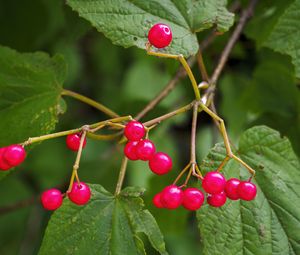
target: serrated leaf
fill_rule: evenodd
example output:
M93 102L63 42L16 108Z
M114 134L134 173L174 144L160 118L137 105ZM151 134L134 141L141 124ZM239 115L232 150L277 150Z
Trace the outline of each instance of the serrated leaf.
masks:
M300 79L300 43L299 39L300 35L300 22L299 24L300 16L300 0L296 0L293 4L291 4L280 18L271 33L264 45L273 49L281 53L286 54L292 57L292 61L295 66L296 70L296 76Z
M258 46L260 47L264 46L272 49L276 51L290 56L295 67L296 71L296 76L300 79L300 44L299 40L300 32L300 23L299 25L300 14L299 10L300 6L300 0L291 0L283 1L277 0L279 1L262 1L257 7L257 13L247 28L246 33L249 37L256 40Z
M213 208L206 205L197 212L199 227L203 244L203 254L223 255L240 254L270 254L289 255L299 254L300 250L300 232L298 231L300 227L300 210L298 205L300 204L300 163L292 150L290 142L285 138L281 138L279 133L265 126L258 126L248 130L242 135L239 146L238 153L240 157L257 171L254 181L258 187L258 194L255 200L250 202L242 201L228 201L224 207L220 208ZM225 154L225 150L223 146L217 145L210 153L204 162L202 166L204 170L209 171L216 168L223 158ZM230 161L224 170L227 178L232 177L239 177L244 180L250 176L245 169L240 167L236 162Z
M120 195L116 197L105 190L101 185L90 185L92 192L92 197L88 204L80 207L73 204L67 199L64 200L62 207L53 214L48 224L39 255L64 254L64 255L97 254L102 255L107 254L111 255L128 254L132 255L137 254L145 254L144 245L139 237L139 233L144 233L148 238L153 247L161 254L167 255L162 235L153 217L148 210L143 209L143 200L135 195L132 198L125 189L126 196ZM131 193L141 189L129 188L126 189Z
M209 28L215 25L219 31L224 32L228 30L232 25L234 20L232 13L228 12L226 8L227 1L207 0L199 0L195 1L187 0L165 0L167 1L151 0L146 1L140 0L120 0L106 1L98 0L94 1L76 0L67 0L68 4L84 18L90 21L93 26L99 31L104 33L113 43L125 47L135 46L144 49L147 41L147 33L151 26L158 22L167 23L171 28L173 32L173 41L166 51L175 54L182 54L187 57L196 53L198 49L197 39L195 33L196 32Z
M22 54L6 47L0 46L0 130L2 135L0 137L0 146L5 146L14 143L19 143L24 141L30 137L46 134L53 130L57 121L57 116L64 111L61 101L60 95L66 71L66 64L60 56L55 56L51 59L46 53L28 53ZM0 179L7 173L0 173Z

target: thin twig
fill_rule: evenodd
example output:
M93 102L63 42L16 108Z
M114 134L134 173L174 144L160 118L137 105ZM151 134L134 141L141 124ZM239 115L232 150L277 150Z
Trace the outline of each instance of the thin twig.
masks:
M229 55L230 54L242 31L247 21L251 16L253 12L255 6L258 0L251 0L247 8L243 11L239 21L229 40L226 45L219 59L217 66L214 71L210 81L211 84L216 84L221 73L228 59Z
M4 215L5 214L16 210L19 209L29 206L35 203L36 199L35 197L31 197L31 198L20 201L10 205L0 207L0 215Z
M118 195L121 191L125 176L127 167L128 160L127 157L124 156L122 160L121 167L120 166L120 171L116 187L115 194L116 195Z
M119 115L107 107L87 97L75 92L69 90L63 89L61 93L61 95L69 96L87 104L99 110L112 118L119 117Z
M198 65L201 75L203 81L207 81L207 82L209 81L209 77L204 63L201 49L199 49L197 55L197 61Z

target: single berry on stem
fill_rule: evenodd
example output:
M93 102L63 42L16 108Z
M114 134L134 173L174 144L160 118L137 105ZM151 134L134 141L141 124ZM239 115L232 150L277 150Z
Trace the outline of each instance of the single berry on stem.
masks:
M5 161L3 157L4 152L5 152L7 147L3 147L5 148L0 148L0 170L4 171L9 170L12 166Z
M161 193L161 201L163 206L168 209L175 209L179 207L182 203L183 199L183 192L180 188L175 185L170 185L166 187L165 187Z
M143 124L137 121L134 120L127 123L124 129L124 134L127 139L131 141L138 141L144 137L146 133L146 132L145 128Z
M242 181L239 185L237 191L241 199L248 201L252 200L256 197L257 191L256 185L250 182L246 181Z
M188 210L198 210L202 205L204 201L204 194L199 189L195 188L188 188L183 191L183 201L182 203L183 207L187 209Z
M80 146L81 134L79 133L75 133L77 134L69 134L66 138L66 144L69 149L73 151L78 151ZM83 144L83 149L86 145L86 139L85 137Z
M62 194L60 191L60 190L53 188L54 189L50 189L43 192L41 196L41 202L43 206L46 210L55 210L59 208L62 204L63 200Z
M24 160L26 156L26 152L24 148L21 145L15 144L7 147L6 148L3 154L3 158L6 163L12 166L16 166L22 163Z
M149 167L153 173L154 172L155 174L162 175L168 173L172 168L172 160L168 154L161 152L156 152L149 161Z
M240 197L238 193L238 187L240 183L240 180L235 178L230 178L232 179L227 180L224 191L225 191L227 197L232 200L238 200Z
M208 204L214 207L219 207L223 206L226 202L226 196L225 192L223 192L216 194L208 195L207 200Z
M91 195L91 192L89 186L83 182L77 183L78 182L74 182L71 190L68 194L69 199L74 203L78 205L83 205L87 203L90 199Z
M155 146L153 142L147 139L146 139L138 142L135 148L135 152L137 157L141 160L146 161L150 160L155 152Z
M157 23L151 27L148 33L148 39L151 45L155 46L157 48L162 48L166 47L171 43L172 39L172 33L170 28L168 25L160 23Z
M124 148L124 153L127 158L131 160L138 160L139 158L136 154L136 146L138 143L138 141L131 141L127 142L127 143Z
M155 195L152 200L154 206L158 208L164 208L164 207L161 201L161 193L159 193Z
M202 186L205 191L210 194L217 194L223 191L225 187L226 181L225 177L220 173L215 171L211 171L213 172L208 172L204 177L202 181Z

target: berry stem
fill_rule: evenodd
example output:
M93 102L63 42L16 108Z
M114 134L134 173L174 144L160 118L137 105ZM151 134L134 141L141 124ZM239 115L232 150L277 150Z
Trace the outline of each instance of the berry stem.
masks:
M186 187L192 174L193 170L193 164L191 164L191 166L189 170L188 174L183 185L180 187Z
M122 160L122 161L119 174L118 180L116 185L115 196L117 196L121 191L125 176L127 167L128 160L127 157L124 156Z
M143 123L144 125L148 127L159 123L164 120L168 119L174 116L188 111L192 108L195 103L195 101L192 101L192 102L176 110L161 116L153 119L149 121Z
M83 128L83 132L80 139L80 143L76 158L75 163L74 163L71 177L69 187L67 192L71 192L74 181L74 178L76 178L76 180L79 184L80 182L77 171L79 168L80 161L82 153L83 146L85 137L86 137L87 130L85 129L88 127L84 127L86 128Z
M189 164L191 163L187 164L184 168L179 174L176 178L173 183L175 185L181 178L190 167L191 164Z
M69 90L63 89L61 93L62 96L68 96L74 98L91 106L99 110L112 118L119 117L119 115L110 109L103 105L87 97L75 92Z
M192 71L189 65L185 59L182 54L179 55L167 54L168 53L154 52L149 49L151 48L147 48L147 54L150 55L159 57L168 58L179 60L186 72L190 80L194 91L195 97L197 101L201 99L201 98L197 83Z
M60 137L65 136L70 134L74 134L82 131L82 127L74 129L73 129L45 135L36 137L29 138L29 139L21 144L24 146L34 143L39 142L46 140ZM116 123L125 121L132 120L132 117L130 116L122 116L124 117L119 117L103 121L99 122L89 125L88 124L89 128L96 128L103 125L105 126L108 123ZM94 131L90 131L88 132L92 132Z
M198 108L199 103L194 103L193 108L192 126L191 131L191 136L190 153L190 161L192 165L191 166L193 170L193 172L195 172L196 156L196 132L197 126Z

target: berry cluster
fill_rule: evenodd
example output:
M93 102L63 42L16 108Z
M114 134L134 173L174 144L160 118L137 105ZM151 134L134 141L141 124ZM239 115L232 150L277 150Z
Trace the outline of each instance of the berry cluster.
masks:
M249 201L254 199L256 195L257 191L255 184L254 184L249 181L241 181L235 178L232 178L226 181L225 177L219 172L214 171L206 174L202 181L202 186L203 190L207 193L207 203L214 207L219 207L223 206L226 202L227 198L234 200L242 199L243 200ZM196 188L188 188L183 190L179 187L175 185L171 185L166 187L159 193L154 196L153 200L153 204L158 208L176 209L181 205L185 208L189 210L198 210L202 205L204 201L205 196L203 192Z
M26 156L26 152L24 148L20 145L16 144L5 147L0 148L0 170L5 171L17 166L21 164L24 160Z
M78 205L84 205L89 201L91 196L91 192L89 187L86 183L82 182L75 182L72 186L71 190L66 192L69 200ZM41 198L41 202L43 206L46 210L56 210L62 205L64 194L62 194L60 190L53 188L47 190L42 193ZM80 147L80 142L82 134L80 133L71 134L67 135L66 140L66 144L69 149L73 151L78 151ZM82 148L86 147L86 138L84 138Z
M124 148L124 153L127 158L131 160L139 160L148 161L149 168L156 174L161 175L168 173L172 168L172 160L169 155L163 152L157 152L154 144L151 140L147 139L143 139L146 134L146 130L143 124L137 121L133 120L133 121L128 122L124 129L124 134L128 141Z
M83 182L77 183L78 182L74 183L73 184L71 191L67 193L68 198L75 204L80 205L84 205L89 201L91 196L91 192L89 186L85 183ZM62 194L60 190L53 188L43 192L41 196L41 200L43 207L47 210L55 210L59 208L62 205L64 194Z

